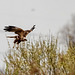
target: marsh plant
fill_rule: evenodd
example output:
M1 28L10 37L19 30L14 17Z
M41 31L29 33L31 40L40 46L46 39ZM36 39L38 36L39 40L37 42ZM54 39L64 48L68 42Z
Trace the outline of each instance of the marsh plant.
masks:
M58 48L58 39L55 39L52 35L51 37L47 37L43 38L44 37L39 37L39 39L37 40L29 40L26 42L20 43L19 47L17 50L16 48L12 49L9 47L9 51L5 58L6 69L5 70L5 75L75 75L75 47L72 47L72 46L68 48L67 52L65 53L62 51L60 54L60 48Z

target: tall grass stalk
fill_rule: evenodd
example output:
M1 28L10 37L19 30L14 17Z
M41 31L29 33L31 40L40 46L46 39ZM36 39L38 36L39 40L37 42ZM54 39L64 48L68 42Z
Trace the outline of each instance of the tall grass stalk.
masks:
M60 53L57 47L58 39L56 39L52 36L53 37L45 37L43 40L42 37L39 37L39 40L30 40L24 43L24 42L20 44L19 48L17 49L10 49L10 50L6 58L5 59L6 66L6 70L5 74L8 75L73 75L75 74L75 63L74 65L75 59L75 48L70 48L68 49L66 54L62 53L64 52ZM74 74L72 74L73 72Z

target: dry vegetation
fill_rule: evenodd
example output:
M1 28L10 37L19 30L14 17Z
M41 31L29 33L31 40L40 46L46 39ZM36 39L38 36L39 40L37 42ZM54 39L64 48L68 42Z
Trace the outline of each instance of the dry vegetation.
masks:
M46 38L45 40L41 38L40 37L38 41L33 40L35 41L31 41L31 40L25 43L21 43L18 49L9 49L9 53L7 55L5 59L6 67L5 71L5 75L75 75L75 47L72 47L72 45L69 47L66 53L62 52L60 54L60 48L57 48L58 44L58 40L53 37L50 38L51 37Z

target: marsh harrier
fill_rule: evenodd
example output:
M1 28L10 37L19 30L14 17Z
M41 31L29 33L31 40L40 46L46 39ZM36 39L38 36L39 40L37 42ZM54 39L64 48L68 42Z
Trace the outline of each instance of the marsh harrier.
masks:
M4 30L10 32L14 32L14 33L18 35L16 36L7 36L7 38L15 38L14 43L14 44L17 43L18 44L22 41L27 41L26 37L29 33L35 29L35 25L29 30L24 30L18 27L14 26L5 26Z

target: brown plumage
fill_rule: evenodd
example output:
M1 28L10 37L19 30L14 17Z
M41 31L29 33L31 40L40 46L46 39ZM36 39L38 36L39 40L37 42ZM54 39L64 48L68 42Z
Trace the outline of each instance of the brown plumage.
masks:
M10 32L14 32L14 33L18 35L16 36L7 36L7 38L15 38L14 43L14 44L17 43L18 44L22 41L27 41L26 37L29 33L35 29L35 25L29 30L24 30L18 27L14 26L5 26L4 30Z
M5 26L5 29L3 30L10 32L14 32L16 35L17 33L20 39L25 39L25 38L27 35L29 33L35 29L35 25L29 30L24 30L15 26Z
M27 41L27 39L20 39L20 37L18 36L7 36L7 38L15 38L14 43L17 43L18 44L22 41Z

